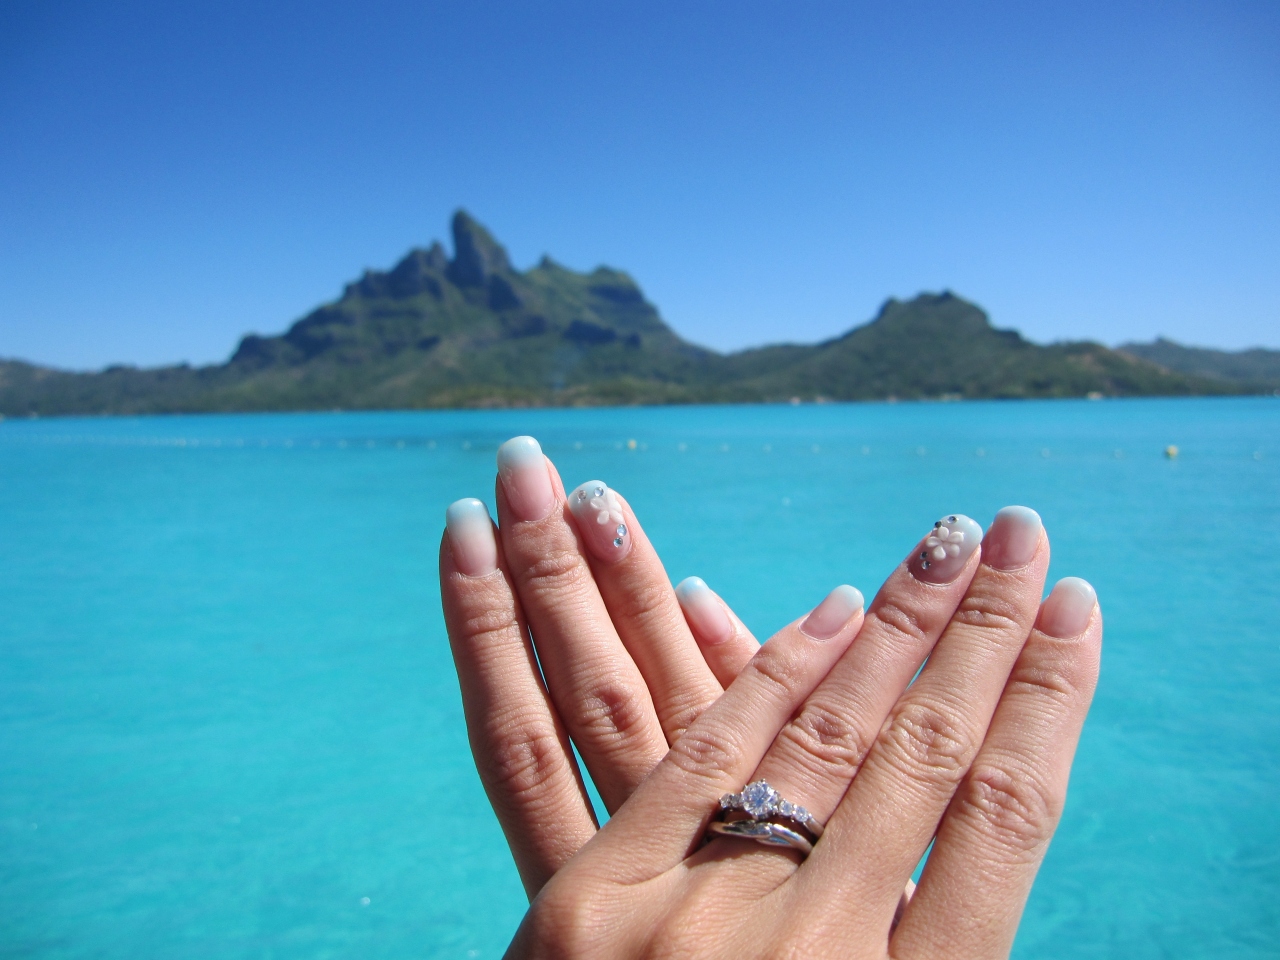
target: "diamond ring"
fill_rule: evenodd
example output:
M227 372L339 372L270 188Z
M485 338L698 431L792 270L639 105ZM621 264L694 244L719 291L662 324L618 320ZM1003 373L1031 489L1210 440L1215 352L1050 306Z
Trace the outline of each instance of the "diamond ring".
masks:
M777 791L763 779L748 784L740 793L724 794L719 802L722 811L743 811L753 820L760 821L775 817L793 820L813 834L815 839L822 835L823 827L804 807L783 799Z
M767 781L759 780L746 785L740 793L731 793L721 796L719 818L709 825L709 831L715 834L750 838L765 844L790 846L806 854L812 850L812 844L822 835L823 827L804 807L784 799Z

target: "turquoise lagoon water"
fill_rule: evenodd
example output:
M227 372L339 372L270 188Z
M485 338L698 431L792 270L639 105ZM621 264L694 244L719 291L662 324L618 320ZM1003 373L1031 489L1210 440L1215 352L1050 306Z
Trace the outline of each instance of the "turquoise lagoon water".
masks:
M524 910L522 892L471 765L439 610L435 568L444 505L465 494L493 500L493 452L502 438L522 432L539 436L569 484L600 477L628 495L676 579L698 573L765 636L844 580L873 591L936 515L963 510L985 523L1003 503L1028 503L1042 512L1054 542L1053 576L1084 575L1098 587L1107 619L1103 676L1075 767L1068 810L1027 909L1016 957L1260 957L1280 954L1280 526L1280 399L1254 399L227 416L2 422L0 434L0 956L52 958L317 958L498 957Z

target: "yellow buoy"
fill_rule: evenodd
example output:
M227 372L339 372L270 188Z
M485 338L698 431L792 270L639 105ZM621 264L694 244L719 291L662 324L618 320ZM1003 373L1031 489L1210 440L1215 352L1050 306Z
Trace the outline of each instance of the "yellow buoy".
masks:
M629 439L627 442L627 446L629 450L635 450L637 447L637 441L634 439Z
M1176 459L1179 453L1179 448L1175 445L1168 445L1164 450L1164 456L1169 459Z

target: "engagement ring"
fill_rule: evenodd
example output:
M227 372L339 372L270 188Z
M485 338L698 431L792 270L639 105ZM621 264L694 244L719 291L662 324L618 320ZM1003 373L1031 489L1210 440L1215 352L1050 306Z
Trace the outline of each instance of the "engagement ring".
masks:
M709 834L748 838L767 845L786 846L799 850L806 855L812 850L814 842L822 835L823 827L804 807L783 799L779 793L763 779L746 785L741 792L722 795L719 802L719 818L709 825Z

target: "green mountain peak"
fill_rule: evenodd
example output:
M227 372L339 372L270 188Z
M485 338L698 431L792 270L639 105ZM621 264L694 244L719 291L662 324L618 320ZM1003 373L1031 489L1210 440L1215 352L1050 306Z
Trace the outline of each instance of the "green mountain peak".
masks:
M6 415L201 411L759 401L952 397L1031 397L1232 392L1238 388L1222 380L1170 371L1148 361L1091 343L1035 345L1013 330L995 329L982 309L948 291L885 301L874 319L822 344L768 346L725 355L688 343L669 328L629 274L606 266L579 273L545 256L528 271L514 269L506 250L482 224L461 209L451 218L452 258L439 242L411 250L388 271L370 270L344 287L341 297L310 312L278 336L245 335L227 363L199 368L112 368L95 374L71 374L14 361L0 362L0 412Z
M496 241L486 228L468 214L465 210L459 209L452 218L451 227L455 253L454 258L447 268L451 280L460 287L485 287L493 276L511 274L512 268L506 250Z

